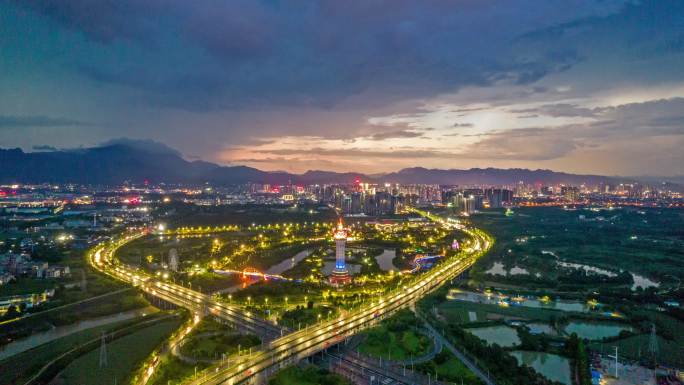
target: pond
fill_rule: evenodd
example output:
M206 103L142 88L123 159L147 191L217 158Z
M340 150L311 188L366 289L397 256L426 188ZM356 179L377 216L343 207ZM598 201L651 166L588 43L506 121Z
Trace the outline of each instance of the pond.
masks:
M520 340L515 329L504 325L496 325L498 326L493 326L465 329L469 332L490 344L494 344L495 343L503 347L511 347L519 344Z
M557 259L556 264L562 268L579 269L586 271L588 273L593 273L603 275L610 277L616 277L617 273L616 272L594 266L584 264L561 261L558 256L553 251L542 250L541 253L545 255L551 255ZM631 289L635 290L639 287L646 289L652 287L659 287L659 283L641 275L630 272L634 282ZM503 264L496 262L501 265L500 269L503 270ZM495 269L493 268L489 270Z
M528 270L517 266L512 267L510 270L506 270L504 264L500 262L494 262L493 266L489 270L485 271L486 274L507 276L510 275L524 275L529 274Z
M529 328L531 334L537 334L558 335L557 331L548 324L536 322L532 322L534 323L529 323L525 325Z
M276 275L280 275L286 271L294 267L311 253L311 250L306 249L298 253L292 257L270 267L266 270L266 274Z
M636 290L639 287L646 289L650 287L658 287L659 283L649 279L649 278L637 274L631 273L633 278L634 282L632 286L632 290Z
M33 334L25 338L20 339L0 347L0 360L4 359L48 342L88 329L134 318L147 315L157 311L156 308L150 307L133 310L96 318L89 319L73 324L55 327L47 331Z
M526 365L533 368L538 372L553 381L558 381L567 385L571 385L571 375L570 362L567 358L557 355L548 353L527 351L513 351L511 353L516 359L520 365Z
M378 264L380 268L384 271L399 271L393 264L393 260L396 256L396 249L384 249L382 253L379 256L375 257Z
M489 295L481 293L451 289L447 295L447 299L454 300L458 300L485 304L518 306L535 308L554 309L572 312L587 312L593 309L583 302L567 300L543 301L539 299L533 298L520 297L510 298L504 295L493 294Z
M622 330L632 331L631 326L616 323L604 322L573 321L572 321L562 330L569 335L575 333L581 338L593 340L599 340L603 338L618 336Z
M585 272L608 276L609 277L616 277L617 275L616 273L609 270L593 266L583 264L567 262L557 261L557 264L562 267L567 268L580 270L584 270Z

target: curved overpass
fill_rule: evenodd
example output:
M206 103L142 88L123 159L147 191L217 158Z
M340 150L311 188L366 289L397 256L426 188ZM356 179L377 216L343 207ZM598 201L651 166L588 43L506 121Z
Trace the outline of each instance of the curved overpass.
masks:
M251 314L243 309L214 300L210 296L184 287L176 284L157 280L152 276L144 272L126 265L114 263L113 256L118 248L144 235L144 231L119 239L111 244L101 244L91 251L88 256L88 260L93 267L103 273L137 287L149 294L171 303L198 313L209 313L226 320L247 331L269 339L280 337L283 333L282 329L276 325Z
M239 358L224 366L212 366L204 372L202 377L190 383L196 385L239 384L265 377L280 368L321 351L373 325L379 320L416 301L468 269L491 247L492 238L481 230L458 227L471 236L473 245L436 265L428 272L416 276L406 285L389 293L372 303L338 318L281 336L284 330L273 324L249 313L243 309L213 300L210 296L170 283L160 281L149 275L126 265L113 263L113 255L117 249L127 243L144 235L143 232L121 238L112 244L96 246L88 256L91 265L101 272L139 287L149 294L196 312L210 313L233 323L244 330L269 338L275 338L264 349ZM454 224L422 212L424 216L449 228L457 228Z
M200 379L190 382L194 385L212 385L225 384L230 385L244 383L256 379L258 383L274 371L336 344L356 333L371 326L379 320L416 301L442 285L449 280L459 275L472 266L492 246L492 239L485 233L476 229L461 229L473 237L474 245L437 265L428 272L417 277L409 284L384 296L374 303L344 316L306 329L294 332L271 342L266 348L229 365L209 368ZM452 227L453 225L438 219L442 225Z

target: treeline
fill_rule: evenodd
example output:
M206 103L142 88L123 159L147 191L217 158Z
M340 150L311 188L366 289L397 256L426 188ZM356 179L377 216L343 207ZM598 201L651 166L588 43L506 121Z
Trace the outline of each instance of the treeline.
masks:
M560 385L560 383L549 380L528 366L519 366L516 358L512 356L503 348L497 344L489 345L485 343L477 337L457 325L452 324L448 325L440 324L447 327L443 330L447 333L447 338L457 346L466 351L470 355L477 357L478 363L487 369L500 385L515 385L519 384L538 385Z
M578 338L577 334L573 333L565 344L565 354L572 359L572 374L574 379L574 383L578 385L591 385L591 381L592 381L587 350L582 339Z
M424 316L438 329L442 329L447 339L460 349L464 350L466 354L475 357L478 365L489 372L499 385L516 385L520 384L533 385L562 385L558 382L551 381L527 366L518 366L518 361L503 348L497 344L489 345L477 337L456 324L448 324L438 319L433 315L432 308L444 300L448 289L443 287L420 302L419 307ZM529 335L527 343L536 345L537 341L532 341L533 336Z

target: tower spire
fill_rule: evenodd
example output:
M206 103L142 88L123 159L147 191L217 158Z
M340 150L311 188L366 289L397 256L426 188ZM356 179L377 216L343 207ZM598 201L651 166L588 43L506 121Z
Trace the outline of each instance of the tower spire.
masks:
M330 283L337 286L346 284L351 282L351 276L346 267L345 255L346 251L346 243L348 236L348 229L345 228L341 217L338 222L338 225L333 234L336 246L336 257L335 266L330 277L329 276Z

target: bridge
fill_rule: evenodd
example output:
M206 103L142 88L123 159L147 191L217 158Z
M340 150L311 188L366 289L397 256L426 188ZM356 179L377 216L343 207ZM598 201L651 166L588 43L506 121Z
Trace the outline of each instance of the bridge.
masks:
M285 277L281 275L263 273L255 268L251 267L247 267L242 270L225 270L215 269L214 272L221 275L240 275L243 280L252 279L274 280L283 281L294 281L293 279Z

